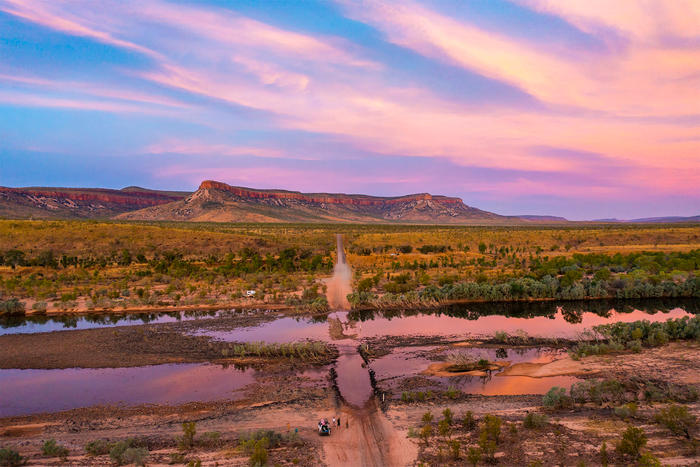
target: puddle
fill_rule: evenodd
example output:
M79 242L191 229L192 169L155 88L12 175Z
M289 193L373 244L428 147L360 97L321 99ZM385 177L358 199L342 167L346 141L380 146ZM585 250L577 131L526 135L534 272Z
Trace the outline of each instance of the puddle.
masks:
M340 354L336 363L335 367L337 374L336 382L340 393L346 402L356 407L360 408L372 397L373 391L369 374L369 368L366 367L354 344L344 344L339 347Z
M426 376L421 373L437 360L427 358L431 354L437 354L436 350L445 347L423 346L396 349L391 353L372 361L371 365L380 386L393 389L401 378L420 375L442 384L445 388L452 386L469 394L500 395L545 394L552 386L563 386L567 388L580 379L574 377L560 376L541 378L532 378L525 376L498 376L499 371L494 371L485 377L464 375L447 377ZM556 349L542 348L538 349L534 348L520 349L504 348L500 349L488 348L458 347L438 353L443 357L452 352L467 354L475 359L484 358L491 361L504 360L512 364L525 362L532 363L548 363L562 356L564 351Z
M208 364L167 364L146 367L93 369L32 370L0 369L0 416L9 416L48 412L100 405L178 404L195 401L209 401L221 399L236 399L242 396L235 392L253 382L255 370L241 370Z
M398 382L404 377L421 376L428 378L445 387L452 386L468 394L500 395L544 394L553 386L561 386L568 387L579 379L575 377L562 376L541 378L535 378L520 376L498 376L499 371L494 371L485 377L464 375L447 377L426 376L422 374L435 360L428 359L428 355L438 348L434 346L424 346L396 349L390 354L372 361L371 365L380 386L389 389L395 389ZM483 348L456 348L439 354L443 356L452 351L470 355L475 359L484 358L491 361L504 360L512 364L525 362L534 363L548 363L563 355L563 351L549 348L505 349Z

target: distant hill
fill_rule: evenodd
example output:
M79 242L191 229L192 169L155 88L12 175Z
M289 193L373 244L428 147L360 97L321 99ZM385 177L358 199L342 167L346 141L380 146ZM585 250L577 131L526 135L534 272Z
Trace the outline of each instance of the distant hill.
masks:
M366 223L483 224L497 225L558 224L571 222L564 217L541 215L504 216L466 205L460 198L422 193L391 197L382 197L359 194L325 193L303 193L295 191L258 189L233 186L209 180L202 182L197 191L162 191L133 186L120 189L85 188L25 187L16 188L0 187L0 218L21 219L106 219L172 221L247 222L333 222ZM655 217L627 220L601 219L590 222L611 223L655 223L700 222L700 215L689 217Z
M120 190L96 188L64 188L32 187L14 188L0 187L0 218L31 219L79 219L110 218L121 213L172 202L182 199L192 193L188 192L174 192L150 190L138 187L130 187Z
M700 222L700 215L695 216L688 216L686 217L680 216L655 217L632 219L626 220L622 220L614 218L606 219L598 219L591 222L601 222L624 223L675 223L696 222Z
M461 199L424 193L393 197L378 197L358 194L308 193L280 190L265 190L231 186L217 181L204 181L196 192L185 198L168 204L159 205L119 215L117 219L235 222L346 222L375 223L384 222L459 224L480 223L514 223L525 222L517 218L502 216L465 205Z
M537 215L518 215L517 217L524 220L536 221L551 222L568 222L567 218L557 216Z

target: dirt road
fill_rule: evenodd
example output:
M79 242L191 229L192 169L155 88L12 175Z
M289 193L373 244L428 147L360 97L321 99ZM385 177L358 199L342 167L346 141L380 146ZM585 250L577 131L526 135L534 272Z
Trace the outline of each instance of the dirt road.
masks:
M372 398L364 408L358 409L348 406L343 406L341 418L341 427L334 430L331 436L323 439L324 454L323 458L325 463L330 466L388 466L403 467L412 464L417 455L417 448L414 443L407 439L405 433L397 430L387 418L380 412Z

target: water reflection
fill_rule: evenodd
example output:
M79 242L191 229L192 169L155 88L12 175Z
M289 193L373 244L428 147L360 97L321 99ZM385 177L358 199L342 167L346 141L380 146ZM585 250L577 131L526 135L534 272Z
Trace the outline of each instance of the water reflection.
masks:
M510 334L524 332L534 337L576 338L581 332L596 325L617 322L629 322L639 320L660 321L689 315L687 309L694 310L698 307L680 300L665 306L657 306L647 303L640 305L627 302L560 302L462 305L430 310L367 311L337 312L330 315L323 321L300 318L282 318L252 327L231 329L226 331L201 329L198 334L209 335L222 340L246 342L256 341L285 342L307 339L316 339L329 341L356 336L363 338L389 336L423 336L476 337L489 336L498 331L504 331Z
M185 402L240 398L241 394L236 391L253 382L255 372L251 369L244 370L208 364L168 364L144 367L93 369L29 370L6 369L0 371L0 416L22 415L45 412L51 412L95 405L180 404Z
M139 313L121 313L117 312L76 314L32 314L24 316L0 316L0 335L7 334L34 333L64 330L87 329L117 326L164 323L216 317L225 315L232 312L228 310L207 311L199 310L188 310L186 311Z

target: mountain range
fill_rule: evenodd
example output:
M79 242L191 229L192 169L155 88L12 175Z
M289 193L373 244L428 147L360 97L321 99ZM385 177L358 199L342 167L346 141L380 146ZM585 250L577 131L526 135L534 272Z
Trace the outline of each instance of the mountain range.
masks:
M381 197L358 194L324 193L303 193L295 191L258 189L232 186L220 182L208 180L203 182L195 192L150 190L138 187L127 187L119 190L98 188L0 187L0 218L29 219L108 219L162 221L255 222L323 222L449 224L498 224L569 223L564 217L532 215L503 216L467 205L459 198L423 193L392 197ZM666 217L620 221L616 219L598 220L602 222L700 222L700 216L689 217Z

